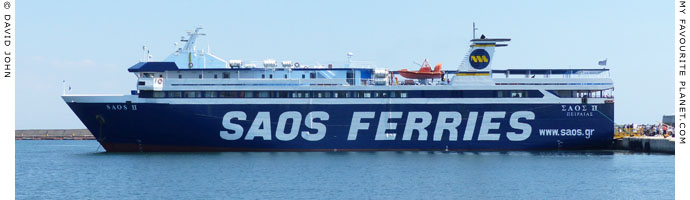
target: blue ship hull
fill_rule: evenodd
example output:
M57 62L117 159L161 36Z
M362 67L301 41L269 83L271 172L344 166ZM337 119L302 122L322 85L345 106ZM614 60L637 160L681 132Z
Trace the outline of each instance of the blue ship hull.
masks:
M586 149L605 148L612 143L614 131L613 115L614 107L612 103L600 104L378 104L371 105L353 104L331 104L327 105L309 104L249 104L175 104L141 103L118 104L108 103L68 103L69 106L108 152L157 151L349 151L446 150L451 151L474 150L533 150L556 149Z

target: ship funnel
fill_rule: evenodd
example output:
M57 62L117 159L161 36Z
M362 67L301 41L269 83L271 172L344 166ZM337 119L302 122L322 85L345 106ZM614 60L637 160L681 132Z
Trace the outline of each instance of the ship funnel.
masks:
M493 58L493 54L496 47L504 47L508 44L501 44L501 42L507 42L511 40L506 38L486 38L483 34L480 39L472 39L471 42L470 49L459 67L458 72L473 72L471 73L484 72L480 74L486 74L491 72L491 62Z
M501 42L507 42L511 39L494 39L486 38L483 34L480 39L472 39L471 41L470 48L467 54L464 58L456 74L452 79L452 85L493 85L493 81L491 77L491 65L494 51L496 47L504 47L508 44L501 44Z

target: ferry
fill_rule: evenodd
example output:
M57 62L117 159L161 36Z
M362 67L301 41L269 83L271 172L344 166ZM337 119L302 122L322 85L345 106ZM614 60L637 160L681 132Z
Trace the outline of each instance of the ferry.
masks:
M592 149L608 147L612 142L614 133L614 114L613 83L608 69L492 69L495 48L506 47L510 39L481 37L470 40L469 49L457 70L428 69L424 72L441 74L402 77L399 71L349 61L342 66L326 65L306 65L287 60L280 61L269 59L262 62L247 62L240 60L225 60L205 50L196 48L195 41L203 34L198 27L181 39L182 45L162 61L154 62L147 59L132 66L127 70L137 77L136 88L129 94L99 95L66 94L61 97L107 152L254 151L485 151L530 150Z

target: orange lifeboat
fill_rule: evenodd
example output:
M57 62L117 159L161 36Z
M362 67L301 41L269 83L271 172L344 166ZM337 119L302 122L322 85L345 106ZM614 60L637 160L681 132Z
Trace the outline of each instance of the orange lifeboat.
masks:
M417 71L410 71L406 69L403 69L397 72L404 77L410 79L431 79L440 78L443 76L443 72L441 71L442 65L441 63L437 64L434 69L433 72L427 60L425 59L423 63L421 68Z

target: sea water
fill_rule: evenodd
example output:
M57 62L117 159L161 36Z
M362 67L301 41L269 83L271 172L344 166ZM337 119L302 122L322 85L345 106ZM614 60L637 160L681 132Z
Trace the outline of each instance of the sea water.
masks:
M553 151L467 152L235 152L209 153L106 153L95 140L83 141L16 141L15 182L17 199L672 199L674 195L674 155L633 153L622 151Z

